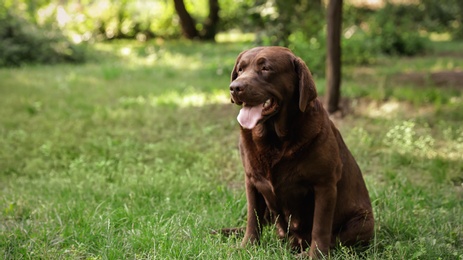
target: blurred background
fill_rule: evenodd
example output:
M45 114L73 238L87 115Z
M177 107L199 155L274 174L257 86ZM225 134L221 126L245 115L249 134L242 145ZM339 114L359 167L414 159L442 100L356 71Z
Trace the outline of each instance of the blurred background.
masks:
M153 39L177 39L184 38L197 41L225 41L241 39L251 40L260 45L282 45L290 48L306 60L310 60L310 65L313 72L322 74L324 69L326 37L326 0L195 0L119 0L115 1L103 0L4 0L0 12L0 66L13 66L28 62L53 63L63 61L82 61L86 58L84 45L117 39L131 39L144 42ZM427 0L345 0L343 8L343 29L342 34L343 62L354 64L370 64L379 54L394 55L415 55L425 52L429 40L463 39L463 2L459 0L445 0L441 1Z

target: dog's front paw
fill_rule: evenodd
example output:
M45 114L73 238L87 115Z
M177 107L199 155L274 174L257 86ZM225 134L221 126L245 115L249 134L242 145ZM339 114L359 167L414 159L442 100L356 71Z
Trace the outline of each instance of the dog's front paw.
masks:
M241 243L241 247L245 247L249 244L257 244L259 241L259 236L256 234L246 234Z

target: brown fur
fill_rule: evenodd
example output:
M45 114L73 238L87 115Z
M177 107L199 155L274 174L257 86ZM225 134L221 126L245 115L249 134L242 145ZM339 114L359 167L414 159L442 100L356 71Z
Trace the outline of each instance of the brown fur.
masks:
M254 128L250 129L241 128L240 143L240 151L245 173L245 182L247 201L247 224L242 246L259 240L263 224L275 224L280 237L289 239L292 247L303 252L310 246L309 257L316 257L320 253L325 254L338 242L344 245L367 244L374 234L374 218L368 193L360 170L355 160L346 146L339 132L329 118L321 103L316 99L317 95L312 77L305 63L288 49L280 47L258 47L241 53L238 57L232 73L232 82L230 86L232 102L239 104L259 104L270 98L274 101L271 110L262 112L264 116ZM234 232L231 228L223 232Z

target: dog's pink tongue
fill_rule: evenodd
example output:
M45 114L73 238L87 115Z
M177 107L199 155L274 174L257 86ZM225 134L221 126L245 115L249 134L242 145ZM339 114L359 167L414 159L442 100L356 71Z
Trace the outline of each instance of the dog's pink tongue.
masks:
M262 117L262 114L263 106L261 103L260 105L254 106L243 106L237 118L238 121L243 128L250 129L254 128L258 122Z

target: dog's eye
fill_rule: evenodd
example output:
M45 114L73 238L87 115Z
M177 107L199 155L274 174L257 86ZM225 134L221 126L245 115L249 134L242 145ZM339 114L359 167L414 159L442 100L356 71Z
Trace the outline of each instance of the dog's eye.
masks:
M269 67L264 65L263 67L262 65L262 71L270 71L270 68Z
M238 72L242 72L243 71L242 67L239 67L238 70Z

